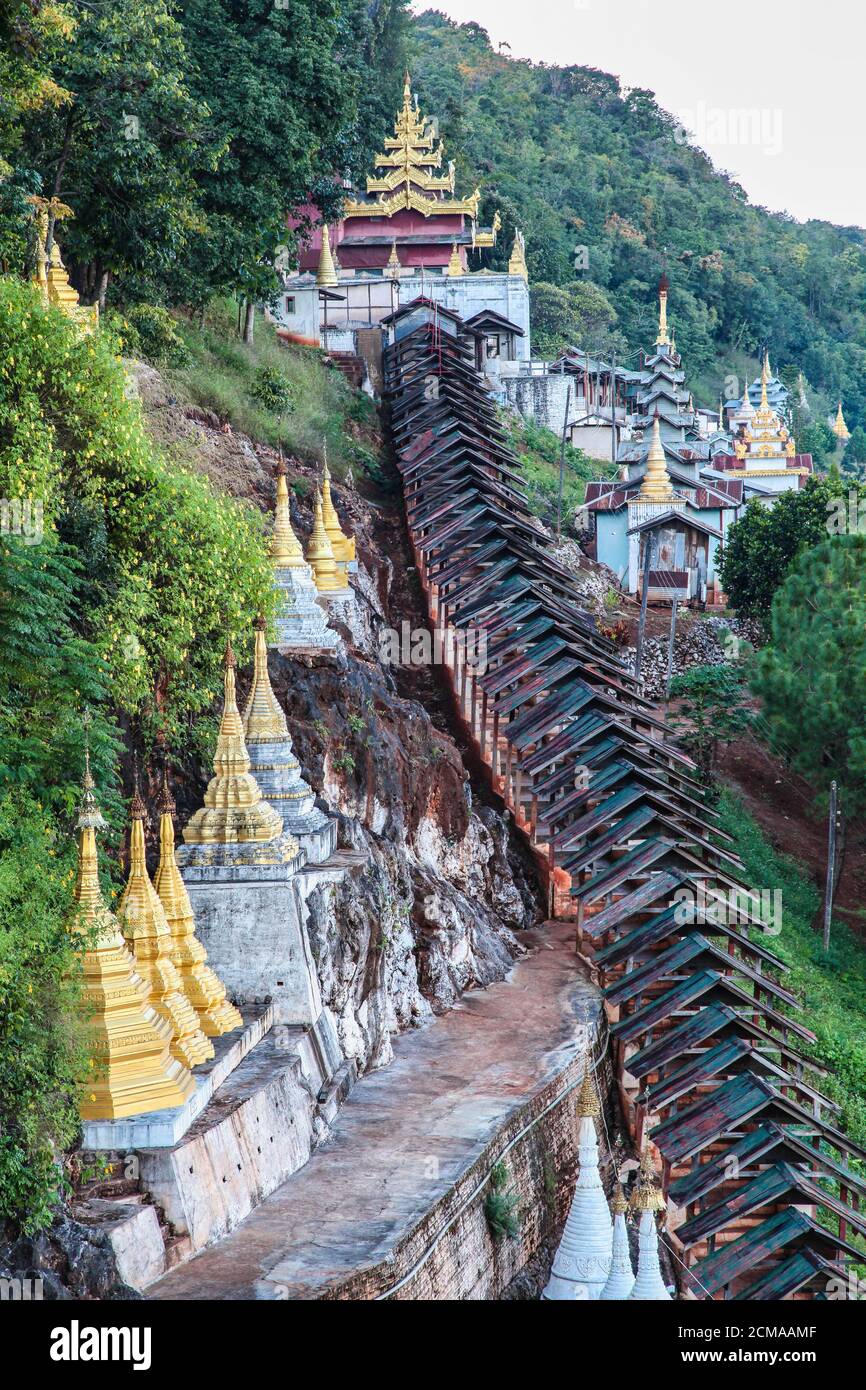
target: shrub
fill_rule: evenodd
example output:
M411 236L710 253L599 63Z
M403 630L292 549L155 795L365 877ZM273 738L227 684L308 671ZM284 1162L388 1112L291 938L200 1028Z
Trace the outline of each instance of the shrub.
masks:
M182 367L188 365L190 358L189 352L175 322L167 310L157 305L139 304L128 309L126 313L127 349L126 356L139 355L156 365Z
M505 1239L516 1239L520 1236L521 1223L518 1211L519 1199L517 1195L506 1190L510 1175L507 1165L500 1161L493 1166L490 1176L490 1186L484 1202L484 1213L492 1239L497 1243Z
M293 405L292 383L277 369L271 366L265 365L256 370L250 390L252 398L269 410L282 415L292 409Z
M74 847L68 836L60 837L49 817L26 792L0 794L0 1218L8 1219L29 1235L47 1226L66 1185L61 1153L74 1141L79 1129L78 1101L87 1073L86 1049L75 1015L81 987L76 969L78 943L68 928L73 901Z

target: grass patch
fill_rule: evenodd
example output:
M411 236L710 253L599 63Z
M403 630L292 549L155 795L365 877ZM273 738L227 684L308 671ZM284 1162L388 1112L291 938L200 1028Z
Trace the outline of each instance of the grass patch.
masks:
M208 307L203 322L180 318L176 324L188 356L185 365L161 368L181 397L212 411L250 437L282 448L308 463L321 463L326 445L328 460L335 477L344 479L349 468L367 470L369 460L378 456L380 437L376 407L366 394L352 389L338 369L326 367L317 349L281 345L272 326L257 316L254 343L245 345L237 336L236 306L229 300L217 300Z
M524 421L510 412L503 416L503 424L511 447L520 460L524 489L527 494L530 511L549 527L556 527L561 441L556 433L531 421ZM582 451L566 442L562 514L563 531L569 531L576 510L584 501L587 481L612 478L617 470L612 464L591 459Z

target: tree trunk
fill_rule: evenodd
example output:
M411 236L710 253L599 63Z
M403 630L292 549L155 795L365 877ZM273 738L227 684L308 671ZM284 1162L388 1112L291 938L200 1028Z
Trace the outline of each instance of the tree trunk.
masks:
M245 306L244 316L243 339L244 343L252 344L254 336L254 324L255 306L254 301L247 299Z
M98 300L99 312L101 316L105 313L106 305L106 297L110 274L109 270L104 270L101 275L99 281Z
M67 112L63 143L52 187L52 199L59 199L62 185L63 176L71 147L74 116L72 109ZM54 230L56 219L54 211L49 213L45 250L46 255L50 256L54 237Z

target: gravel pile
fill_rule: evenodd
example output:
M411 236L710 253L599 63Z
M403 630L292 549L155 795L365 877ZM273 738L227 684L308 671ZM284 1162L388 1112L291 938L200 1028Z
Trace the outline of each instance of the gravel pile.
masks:
M680 610L675 641L673 674L677 675L697 665L719 665L736 661L741 653L741 643L759 644L759 631L754 621L708 615L696 618L686 618ZM664 699L666 692L668 653L668 639L652 637L644 643L642 666L643 690L645 697L653 700ZM633 669L635 647L624 648L624 656Z

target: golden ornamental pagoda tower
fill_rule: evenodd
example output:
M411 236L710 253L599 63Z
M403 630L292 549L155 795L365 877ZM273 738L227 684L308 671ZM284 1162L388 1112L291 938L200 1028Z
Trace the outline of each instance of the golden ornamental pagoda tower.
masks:
M262 798L261 791L251 772L240 713L236 701L235 657L229 641L226 647L224 669L224 704L214 761L214 773L205 794L203 807L197 811L183 831L184 842L188 845L211 844L233 844L249 842L270 842L282 834L282 820L273 807Z
M515 228L515 238L508 266L508 274L520 276L528 283L528 269L525 257L525 240L523 234Z
M96 831L106 826L95 799L87 748L82 801L76 827L79 833L78 868L74 896L80 910L76 930L93 935L84 950L82 965L85 1026L90 1041L92 1073L80 1111L83 1121L113 1120L184 1105L194 1092L194 1081L187 1068L170 1054L171 1027L151 1006L148 987L135 969L135 962L124 942L119 923L105 903L99 882Z
M214 1049L201 1029L197 1013L183 991L180 977L174 963L172 933L161 902L147 872L145 857L144 823L146 811L137 780L131 805L130 868L118 913L124 936L133 953L138 970L150 990L150 1001L157 1013L169 1023L173 1031L171 1050L176 1059L191 1068L214 1057Z
M194 917L188 893L175 860L175 842L173 818L176 808L165 772L157 806L160 817L159 837L160 857L154 885L171 932L173 962L178 971L183 992L197 1014L202 1031L209 1038L224 1035L243 1025L242 1015L227 999L225 986L207 964L207 953L196 935Z
M844 418L842 408L841 398L838 403L837 415L832 427L833 432L839 441L845 443L850 437L850 433Z
M253 679L242 717L244 736L247 744L256 743L282 742L289 737L286 715L279 703L271 685L268 667L264 617L259 617L256 622L255 650Z
M323 525L330 541L336 562L346 575L348 565L354 562L356 558L355 540L346 536L341 527L339 519L333 504L331 492L331 477L325 451L323 467L322 496L322 507Z
M281 457L277 468L275 517L270 550L272 562L275 568L307 568L301 544L291 525L290 504L287 483L287 470L285 462Z
M328 224L322 224L322 241L318 266L316 274L316 283L321 288L328 288L337 286L339 282L332 254L330 243L330 232Z
M652 438L647 456L646 469L639 492L639 497L646 500L661 502L673 500L675 495L670 476L667 471L666 458L660 434L659 416L657 411L653 418Z
M462 276L465 272L461 261L457 243L453 242L451 254L446 271L446 275L450 277Z
M312 568L318 592L325 594L345 596L348 592L345 570L341 573L336 562L332 544L324 525L322 494L317 490L313 528L307 544L306 559Z

